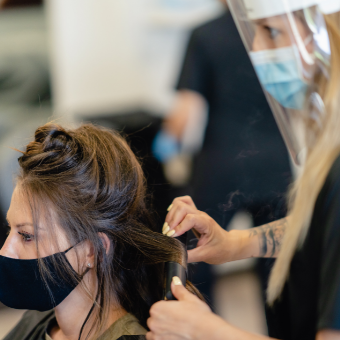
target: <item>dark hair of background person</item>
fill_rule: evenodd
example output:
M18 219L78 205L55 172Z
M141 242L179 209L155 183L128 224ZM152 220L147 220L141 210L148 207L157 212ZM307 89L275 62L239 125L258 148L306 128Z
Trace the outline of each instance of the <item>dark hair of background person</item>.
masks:
M1 8L22 7L42 5L43 1L41 0L3 0L1 1L0 2L0 8Z
M71 245L76 245L83 241L88 240L93 244L95 257L94 269L98 279L97 303L94 309L96 317L93 331L96 335L102 331L110 308L117 303L136 317L145 328L150 308L155 302L163 298L164 276L164 262L173 261L183 264L186 255L182 245L178 240L165 236L158 232L148 205L143 171L139 162L124 139L116 132L89 124L83 125L77 129L67 130L56 124L47 124L35 130L35 141L28 144L26 150L19 159L21 170L18 179L17 185L27 198L31 206L35 233L35 238L42 275L46 278L49 273L39 253L39 224L44 224L51 236L52 241L57 239L54 225L58 225L66 235ZM65 263L59 274L70 279L79 280ZM105 233L110 241L110 248L107 253L100 239L100 233ZM189 281L186 287L200 297L199 293ZM78 272L83 273L87 268L79 266ZM65 252L55 244L55 249Z

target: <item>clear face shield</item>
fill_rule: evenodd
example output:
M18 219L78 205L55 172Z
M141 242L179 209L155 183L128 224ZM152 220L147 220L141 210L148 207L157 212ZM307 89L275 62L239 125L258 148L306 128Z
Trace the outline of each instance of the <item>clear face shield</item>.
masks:
M330 61L330 45L326 25L322 14L318 7L318 0L228 0L228 4L249 55L286 144L295 163L300 166L304 161L306 150L306 139L305 118L315 120L315 125L321 127L324 107L315 79L321 74L327 78Z

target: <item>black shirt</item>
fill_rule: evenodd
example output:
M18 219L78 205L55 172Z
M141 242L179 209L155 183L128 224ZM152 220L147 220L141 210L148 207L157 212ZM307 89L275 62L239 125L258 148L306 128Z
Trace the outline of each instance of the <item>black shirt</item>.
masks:
M287 151L262 89L231 15L229 11L222 16L195 29L190 38L177 89L188 89L199 93L206 99L209 105L209 118L202 151L198 158L194 168L194 199L199 209L204 210L209 207L217 207L218 203L224 202L228 193L238 190L247 196L255 194L258 200L262 200L261 205L265 204L279 193L285 193L290 179L290 168Z
M291 263L289 278L284 290L281 301L274 306L280 331L273 332L269 329L271 336L281 339L299 340L303 339L314 340L319 330L327 329L340 330L340 155L333 165L322 189L317 199L309 231L301 250L297 251Z

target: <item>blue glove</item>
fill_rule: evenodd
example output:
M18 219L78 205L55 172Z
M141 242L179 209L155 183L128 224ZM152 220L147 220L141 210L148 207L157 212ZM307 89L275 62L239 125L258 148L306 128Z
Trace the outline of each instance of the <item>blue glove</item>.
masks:
M180 150L180 145L176 138L172 135L167 133L167 132L161 130L156 136L153 141L152 146L152 152L156 159L162 163L164 163L178 154L179 154Z

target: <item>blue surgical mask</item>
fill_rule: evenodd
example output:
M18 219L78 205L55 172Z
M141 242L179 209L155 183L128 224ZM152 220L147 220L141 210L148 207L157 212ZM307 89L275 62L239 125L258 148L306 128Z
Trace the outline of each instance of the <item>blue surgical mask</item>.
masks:
M290 46L288 47L254 52L250 52L250 56L260 81L265 90L279 102L283 107L300 110L304 107L308 85L300 72L298 52L295 46Z

